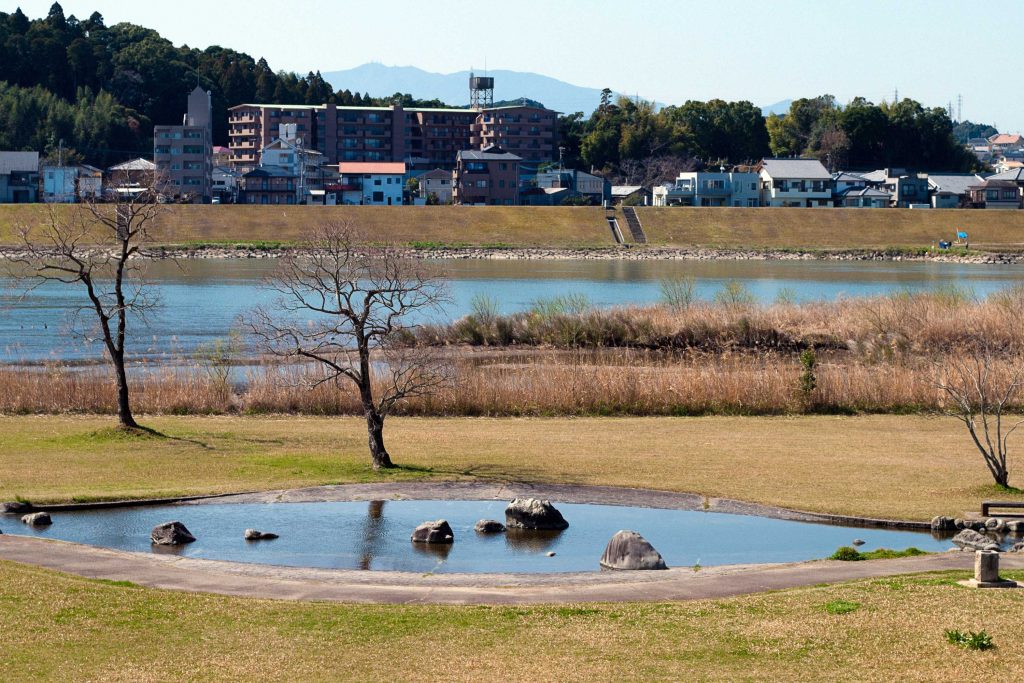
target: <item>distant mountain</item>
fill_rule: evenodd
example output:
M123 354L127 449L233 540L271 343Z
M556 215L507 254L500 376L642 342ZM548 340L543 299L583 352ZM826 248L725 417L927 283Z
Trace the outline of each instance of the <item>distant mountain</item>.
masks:
M791 99L786 99L764 107L762 107L762 115L767 118L771 114L783 115L788 113L793 100Z
M398 92L407 93L418 99L439 99L455 106L467 105L469 101L469 70L448 74L431 73L415 67L386 66L378 63L367 63L352 69L322 73L323 78L336 89L347 89L353 92L367 93L375 97L384 97ZM600 100L600 89L579 86L535 73L504 70L489 70L485 74L495 79L494 101L517 101L524 97L539 102L552 109L565 113L581 111L588 115L596 109ZM485 75L481 69L476 75Z

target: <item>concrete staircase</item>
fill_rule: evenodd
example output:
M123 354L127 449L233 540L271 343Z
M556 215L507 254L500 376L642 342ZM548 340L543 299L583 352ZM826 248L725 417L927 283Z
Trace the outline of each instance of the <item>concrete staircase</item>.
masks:
M647 239L635 210L636 208L629 206L622 207L623 214L633 242L639 244L647 244Z

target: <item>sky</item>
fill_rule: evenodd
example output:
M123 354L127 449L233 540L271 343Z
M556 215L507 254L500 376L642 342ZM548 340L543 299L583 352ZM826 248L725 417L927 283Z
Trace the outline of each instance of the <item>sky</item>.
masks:
M483 67L536 72L582 86L603 87L669 104L705 99L748 100L762 107L783 100L831 93L842 103L861 95L874 102L907 96L930 106L944 106L962 96L962 118L997 125L1003 132L1024 132L1024 91L1021 87L1019 49L1024 33L1024 0L862 0L838 3L827 0L657 0L519 0L503 3L486 0L390 0L384 3L341 0L282 0L139 2L120 0L63 0L64 13L84 18L99 10L108 25L126 21L154 28L174 43L202 48L217 44L267 59L273 69L300 72L341 70L372 61L445 73ZM32 18L45 15L53 0L0 1L0 12L19 7Z

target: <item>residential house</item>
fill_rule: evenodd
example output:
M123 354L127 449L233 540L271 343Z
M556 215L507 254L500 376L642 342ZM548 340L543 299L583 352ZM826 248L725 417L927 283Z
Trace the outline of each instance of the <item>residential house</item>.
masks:
M103 172L101 169L85 164L78 165L77 190L77 195L78 201L99 201L103 196Z
M42 179L42 201L46 203L75 203L77 199L77 182L79 167L75 166L44 166L40 172Z
M187 110L181 125L159 125L154 127L154 160L159 189L162 195L173 200L188 203L210 203L212 196L213 145L211 93L198 86L190 94L187 101Z
M1015 151L1024 148L1024 136L1017 134L998 133L988 138L990 147L994 156L999 156L1011 151Z
M232 168L223 166L215 166L212 175L212 184L213 202L225 204L237 202L241 185L242 173Z
M969 203L968 191L969 187L983 182L984 178L975 174L968 174L958 173L956 174L928 174L928 181L931 194L931 206L938 209L947 208L963 208Z
M294 124L282 124L279 129L280 136L261 149L260 166L268 166L283 169L298 179L296 184L297 202L304 203L310 190L323 190L327 174L324 156L317 151L305 148L297 136Z
M1017 186L1023 197L1024 195L1024 166L1020 166L989 176L986 180L1004 180L1014 182Z
M530 179L530 187L521 189L522 203L537 205L558 205L568 202L579 202L598 206L611 197L611 184L606 180L598 176L574 169L560 169L538 173Z
M628 205L647 205L651 202L652 193L642 186L630 185L616 186L612 185L610 189L610 200L612 204L619 205L623 204Z
M214 167L229 167L231 163L231 151L229 147L223 146L214 146L212 149L212 162Z
M342 204L390 206L403 204L403 195L406 166L403 162L343 162L338 164L339 181L326 184L324 189L328 194L335 193L335 203Z
M240 202L248 204L271 205L293 205L297 203L297 190L298 178L288 170L274 166L261 166L241 175L240 183Z
M930 208L931 204L930 188L927 174L911 172L903 168L886 168L860 174L867 182L868 186L888 192L892 198L891 206L899 208L923 207Z
M832 175L832 187L834 192L837 196L851 189L860 189L868 186L868 181L861 174L850 172L839 172Z
M416 176L418 187L418 197L427 202L432 197L440 204L449 204L452 200L452 182L453 176L452 172L441 169L434 169Z
M773 158L762 160L757 167L761 182L761 202L762 206L781 207L827 207L832 205L831 173L816 159L792 158Z
M968 192L970 199L970 203L973 208L994 209L1019 209L1022 205L1021 193L1017 183L1011 180L994 180L990 178L981 183L969 187Z
M137 195L148 191L153 185L156 172L156 164L144 158L137 158L109 167L106 171L106 177L104 181L105 191L119 196Z
M457 204L516 205L520 203L519 190L519 173L521 158L507 151L499 145L489 145L480 150L460 150L456 157L456 165L453 181L453 202Z
M654 188L652 192L652 202L654 206L744 207L760 207L760 179L758 174L753 172L713 172L695 171L693 172L681 172L674 182Z
M4 151L0 153L0 203L34 203L38 201L39 170L39 152L26 152Z
M873 187L848 185L843 191L836 194L835 206L843 208L889 208L891 201L891 195L887 192Z

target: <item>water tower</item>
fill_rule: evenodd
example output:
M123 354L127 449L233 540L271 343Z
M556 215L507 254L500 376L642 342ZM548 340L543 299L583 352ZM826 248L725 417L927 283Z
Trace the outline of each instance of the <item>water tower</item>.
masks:
M485 76L481 77L476 76L472 71L469 78L470 94L470 107L475 110L492 107L494 100L494 78Z

